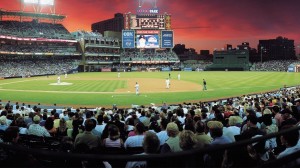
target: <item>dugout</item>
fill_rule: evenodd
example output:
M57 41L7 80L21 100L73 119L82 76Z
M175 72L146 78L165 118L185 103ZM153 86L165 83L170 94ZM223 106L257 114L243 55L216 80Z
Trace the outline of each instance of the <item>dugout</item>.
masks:
M232 71L247 71L250 69L249 56L249 51L247 50L224 50L220 51L214 51L213 62L213 64L207 67L206 66L206 70L215 71L223 71L227 70Z

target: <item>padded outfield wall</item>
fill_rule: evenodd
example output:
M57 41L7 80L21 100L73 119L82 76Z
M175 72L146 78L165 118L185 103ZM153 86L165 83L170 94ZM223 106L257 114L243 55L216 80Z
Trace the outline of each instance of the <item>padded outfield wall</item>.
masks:
M237 71L247 71L250 69L249 56L249 51L247 50L225 50L223 51L214 51L213 58L213 64L212 65L207 67L206 70L215 71L213 70L220 71L226 70Z

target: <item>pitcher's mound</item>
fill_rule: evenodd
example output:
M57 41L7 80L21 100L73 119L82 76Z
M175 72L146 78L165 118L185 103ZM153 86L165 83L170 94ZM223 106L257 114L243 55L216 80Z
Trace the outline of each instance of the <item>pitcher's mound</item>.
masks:
M73 85L73 83L63 82L59 83L51 83L48 85L60 86Z

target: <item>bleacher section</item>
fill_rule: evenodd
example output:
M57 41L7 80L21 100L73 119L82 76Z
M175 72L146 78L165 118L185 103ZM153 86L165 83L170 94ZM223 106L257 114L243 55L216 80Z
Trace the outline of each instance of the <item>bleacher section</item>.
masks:
M128 50L122 53L121 54L121 62L128 62L128 63L136 61L145 61L150 62L154 61L157 63L163 62L174 63L178 63L179 61L179 59L176 53L170 51L164 50L157 50L157 51L149 49L145 49L144 51L139 51L139 49L135 49L137 50Z
M78 65L80 61L78 59L70 57L65 56L59 57L60 56L54 57L50 57L50 58L43 56L36 56L32 57L24 56L0 56L0 77L8 78L9 77L26 77L44 75L60 74L71 73L78 71Z
M68 31L62 24L44 23L39 23L35 20L29 22L9 21L1 21L0 24L0 35L8 35L20 37L35 38L41 38L62 39L72 39L71 35Z
M252 71L281 71L285 72L289 70L288 69L289 65L293 64L298 65L296 64L300 64L300 62L296 60L272 60L274 61L258 62L253 64L250 69Z

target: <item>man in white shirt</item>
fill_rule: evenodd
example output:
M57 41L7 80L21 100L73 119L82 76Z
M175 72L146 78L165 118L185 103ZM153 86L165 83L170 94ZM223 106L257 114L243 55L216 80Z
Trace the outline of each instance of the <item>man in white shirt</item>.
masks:
M124 144L125 149L126 148L131 147L142 147L142 145L144 138L145 127L143 123L137 123L135 126L135 131L136 135L135 136L131 136L127 138Z
M137 81L135 86L136 94L137 95L139 95L139 85Z
M57 78L57 84L60 84L60 81L61 79L59 75Z
M168 77L166 80L166 89L169 89L170 87L170 81Z

